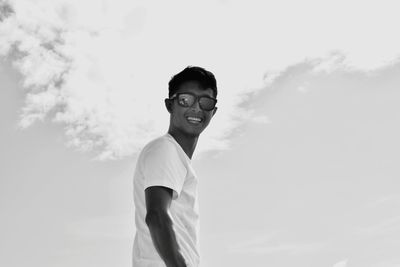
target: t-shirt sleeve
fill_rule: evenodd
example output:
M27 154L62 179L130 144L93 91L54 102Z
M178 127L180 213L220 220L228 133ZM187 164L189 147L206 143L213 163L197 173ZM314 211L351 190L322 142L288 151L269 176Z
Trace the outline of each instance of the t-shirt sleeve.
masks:
M162 186L167 187L173 190L173 199L179 198L185 179L187 173L187 169L182 161L174 144L167 141L165 142L159 142L148 149L144 155L143 164L144 188L145 189L151 186Z

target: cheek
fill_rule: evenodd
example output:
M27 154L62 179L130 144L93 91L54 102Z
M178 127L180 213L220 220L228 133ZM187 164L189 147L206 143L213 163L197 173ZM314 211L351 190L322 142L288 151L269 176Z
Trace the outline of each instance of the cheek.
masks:
M212 120L211 119L213 116L213 111L210 111L206 113L206 116L208 120Z
M173 120L178 121L183 120L185 119L184 115L185 111L181 109L175 109L173 113Z
M205 124L208 124L210 121L212 117L212 116L213 115L209 114L205 116Z

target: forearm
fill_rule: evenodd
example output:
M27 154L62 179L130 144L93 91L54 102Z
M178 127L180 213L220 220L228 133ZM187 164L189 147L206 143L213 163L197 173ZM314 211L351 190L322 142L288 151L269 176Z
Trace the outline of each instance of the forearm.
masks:
M167 213L152 213L146 218L146 222L149 228L152 240L155 247L160 256L164 261L168 267L186 267L184 259L179 250L179 246L177 242L175 233L172 226L173 222L172 221Z

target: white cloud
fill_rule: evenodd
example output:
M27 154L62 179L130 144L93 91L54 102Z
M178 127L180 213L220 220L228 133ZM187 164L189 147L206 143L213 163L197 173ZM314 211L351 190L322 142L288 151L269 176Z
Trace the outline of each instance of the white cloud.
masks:
M299 254L306 254L315 252L319 250L324 246L320 243L307 243L305 242L301 243L287 242L283 242L278 239L275 234L268 234L266 235L257 235L257 236L228 246L228 251L235 254L240 253L245 253L268 254L278 253Z
M356 232L360 235L367 236L388 235L392 235L400 233L400 216L396 216L392 217L386 218L375 224L367 226L360 227Z
M167 130L168 116L163 105L163 99L167 94L167 83L170 77L188 65L200 65L216 73L220 91L219 109L213 121L200 139L199 151L229 148L229 134L245 121L267 123L267 118L252 118L252 111L239 107L244 93L259 90L274 80L282 69L293 63L306 59L321 58L318 70L328 71L336 66L364 70L371 70L388 64L399 56L400 39L393 33L400 20L395 11L395 1L388 1L383 4L377 2L337 1L333 4L323 4L313 0L298 2L290 1L218 2L142 1L15 0L1 2L0 55L14 55L15 66L24 76L24 85L28 91L25 105L22 110L20 125L25 128L47 117L56 122L65 124L71 145L84 150L100 149L99 159L122 157L134 153L148 140ZM340 51L335 58L330 51Z
M372 201L367 204L367 207L372 208L382 208L382 206L400 206L400 195L398 194L390 194L388 195L382 196Z
M256 116L252 118L251 117L251 121L262 124L266 124L271 122L269 118L265 116Z
M71 222L69 222L65 229L65 233L70 236L82 238L110 239L126 239L131 237L136 230L132 225L131 220L132 222L131 214L123 214L125 215L112 216L94 217L82 220Z
M347 264L348 260L346 259L347 260L343 260L334 264L333 267L347 267Z
M398 259L396 260L388 260L382 261L378 263L373 265L375 267L400 267L400 260Z
M245 247L233 247L229 248L230 252L235 253L245 253L268 254L280 253L297 254L304 254L313 253L317 251L321 248L321 244L317 243L290 243L286 244L279 244L275 245L269 244L257 246Z

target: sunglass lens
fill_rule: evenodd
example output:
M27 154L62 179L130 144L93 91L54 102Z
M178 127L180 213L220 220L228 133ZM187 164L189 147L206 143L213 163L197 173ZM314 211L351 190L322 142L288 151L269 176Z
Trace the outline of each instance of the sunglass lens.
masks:
M180 105L185 107L189 107L193 105L194 101L195 100L193 96L188 94L182 94L180 95L179 96L179 103Z
M213 109L214 108L216 103L215 100L212 99L207 97L201 97L199 101L199 103L202 109L209 111Z

